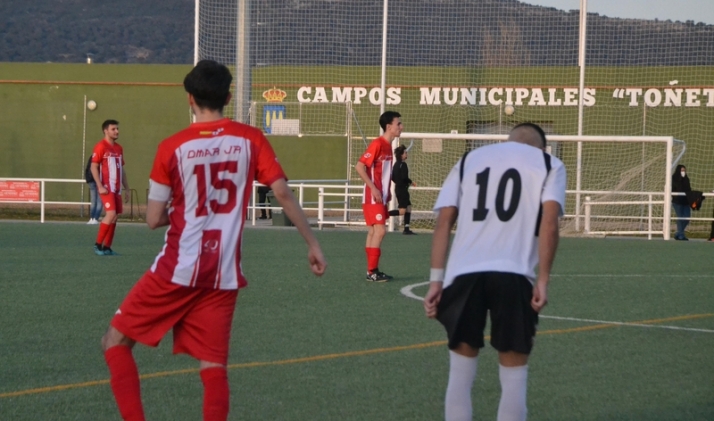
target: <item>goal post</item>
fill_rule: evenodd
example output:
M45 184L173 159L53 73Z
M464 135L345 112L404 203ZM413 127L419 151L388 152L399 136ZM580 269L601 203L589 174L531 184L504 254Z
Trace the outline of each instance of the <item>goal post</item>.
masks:
M561 223L561 231L566 235L647 235L661 235L665 239L669 239L671 211L671 179L673 167L685 151L685 143L670 136L598 136L548 135L548 152L562 160L566 167L568 179L565 215ZM432 208L444 179L465 152L487 144L507 141L508 134L468 134L403 132L398 142L405 145L413 143L408 160L410 176L418 185L410 191L413 210L412 227L433 229L434 219ZM354 148L362 148L362 142L354 140Z
M224 114L238 121L246 123L251 119L249 114L251 103L251 56L250 47L251 9L249 0L194 0L194 64L203 59L210 59L226 65L234 76L232 91L233 99L224 110Z

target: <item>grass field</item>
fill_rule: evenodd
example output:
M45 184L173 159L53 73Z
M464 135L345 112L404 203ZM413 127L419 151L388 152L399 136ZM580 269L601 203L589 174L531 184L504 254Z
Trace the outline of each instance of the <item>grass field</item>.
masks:
M385 285L364 282L364 232L346 231L317 232L330 265L324 278L313 278L306 267L304 246L294 229L248 229L244 237L244 269L251 285L241 292L235 317L230 358L231 420L442 420L448 361L444 332L437 322L424 318L420 302L401 293L405 288L422 297L428 272L431 234L408 237L391 233L384 241L381 269L397 277ZM562 239L550 291L550 303L544 312L530 365L528 403L530 420L575 420L702 421L714 419L714 275L711 264L714 245L702 241L674 242L615 239L568 239ZM152 232L142 225L120 224L113 247L122 256L97 258L90 250L97 228L77 223L0 222L0 420L119 420L98 342L121 299L152 261L163 242L163 230ZM156 350L138 346L135 350L148 420L197 420L201 418L202 388L193 359L172 355L170 334ZM482 354L473 395L475 419L495 419L499 393L496 353L488 345Z

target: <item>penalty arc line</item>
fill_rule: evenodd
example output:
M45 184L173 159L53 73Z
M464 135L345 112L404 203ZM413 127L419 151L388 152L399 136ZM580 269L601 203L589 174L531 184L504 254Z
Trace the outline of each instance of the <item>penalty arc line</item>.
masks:
M641 322L627 322L609 321L590 319L557 316L539 315L539 318L574 321L580 322L602 324L617 326L625 326L638 327L657 328L674 330L687 331L710 333L714 333L714 330L708 329L689 328L669 325L659 325L658 323L681 320L689 320L714 316L714 314L704 314L677 316L663 319L649 320ZM409 285L401 289L400 293L408 298L414 299L423 302L424 298L415 294L412 290L415 288L428 285L429 281L420 283Z

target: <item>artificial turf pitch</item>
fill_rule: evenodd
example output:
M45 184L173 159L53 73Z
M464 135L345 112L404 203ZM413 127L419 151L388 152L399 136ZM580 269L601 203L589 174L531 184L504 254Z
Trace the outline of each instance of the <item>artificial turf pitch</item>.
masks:
M335 230L317 232L330 266L324 278L314 278L307 268L305 245L292 228L245 229L242 264L250 285L239 293L230 352L231 420L443 420L443 398L447 379L448 357L443 329L437 322L425 318L420 302L401 293L406 287L416 296L424 296L428 274L431 235L403 236L396 233L385 237L380 269L396 277L385 285L365 282L364 232ZM711 263L714 245L701 241L680 242L655 240L563 238L560 245L549 294L550 303L543 312L530 365L528 398L529 420L581 420L714 420L714 276ZM151 231L142 224L119 224L113 247L121 256L100 258L91 251L97 227L74 223L0 222L0 420L120 420L109 386L99 341L120 301L153 260L163 244L163 230ZM134 353L143 378L142 391L147 420L196 420L201 418L202 389L195 362L187 356L172 356L170 333L156 350L137 345ZM488 345L480 356L478 376L473 391L474 419L494 419L500 393L496 354Z

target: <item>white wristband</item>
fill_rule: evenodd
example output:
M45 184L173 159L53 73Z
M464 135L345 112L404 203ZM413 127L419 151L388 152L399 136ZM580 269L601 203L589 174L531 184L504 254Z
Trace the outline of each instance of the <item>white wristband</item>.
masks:
M442 268L431 268L430 273L430 282L443 282L445 270Z

